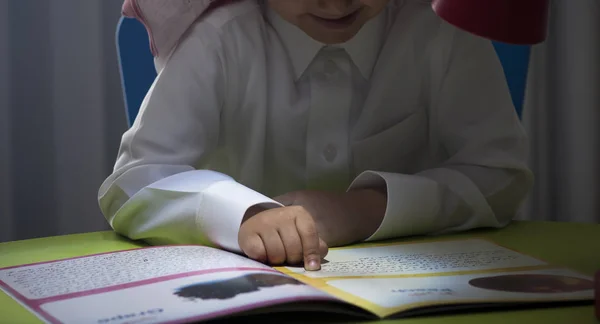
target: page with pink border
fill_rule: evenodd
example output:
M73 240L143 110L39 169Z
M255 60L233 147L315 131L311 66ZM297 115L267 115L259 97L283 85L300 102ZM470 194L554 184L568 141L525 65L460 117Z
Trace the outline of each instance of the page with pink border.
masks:
M211 248L196 246L172 246L143 248L0 269L0 288L46 323L92 323L96 324L155 323L184 323L223 316L270 306L301 302L324 301L339 302L335 298L264 265L234 254Z

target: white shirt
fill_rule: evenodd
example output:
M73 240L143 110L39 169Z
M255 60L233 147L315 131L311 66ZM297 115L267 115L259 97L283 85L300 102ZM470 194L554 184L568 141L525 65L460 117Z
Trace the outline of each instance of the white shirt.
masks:
M238 252L237 236L242 217L249 207L260 203L268 209L281 206L269 197L301 189L336 190L374 186L387 186L388 204L382 224L369 240L472 229L478 227L502 227L512 219L532 185L532 173L526 168L528 141L515 112L501 66L491 43L456 29L437 18L426 2L415 0L392 0L386 9L364 27L354 39L340 46L326 48L270 11L249 0L218 9L195 24L169 58L157 64L158 76L146 97L134 125L124 134L114 172L99 189L99 200L102 211L113 228L122 235L156 244L207 244Z

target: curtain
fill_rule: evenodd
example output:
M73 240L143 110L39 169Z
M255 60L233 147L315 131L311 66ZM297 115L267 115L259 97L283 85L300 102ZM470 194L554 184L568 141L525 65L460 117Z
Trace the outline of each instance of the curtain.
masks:
M536 175L535 187L523 211L522 219L600 223L600 40L600 0L561 0L552 2L552 7L548 39L544 44L533 47L531 73L523 120L532 141L531 165Z
M104 178L111 172L119 143L126 124L114 43L115 28L120 14L121 0L0 0L0 241L103 230L108 227L97 206L97 191ZM600 0L554 0L550 28L550 37L547 42L534 48L529 88L523 121L532 139L531 165L536 175L535 188L520 217L526 219L589 222L599 222L600 142L600 64Z
M126 128L114 42L115 27L120 16L121 0L0 0L0 241L5 241L107 229L106 222L98 210L97 190L105 177L111 171L121 134Z

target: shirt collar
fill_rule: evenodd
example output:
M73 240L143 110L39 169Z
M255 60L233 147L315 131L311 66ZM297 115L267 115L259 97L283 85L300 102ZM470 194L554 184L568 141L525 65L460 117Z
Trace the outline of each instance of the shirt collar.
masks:
M379 53L380 48L383 42L387 23L386 20L387 15L382 12L376 17L367 22L355 36L347 42L339 45L339 47L344 48L365 79L370 79L371 74ZM291 59L297 81L303 74L320 50L326 45L315 40L304 33L301 29L285 20L272 10L266 7L267 17L268 20L279 35Z

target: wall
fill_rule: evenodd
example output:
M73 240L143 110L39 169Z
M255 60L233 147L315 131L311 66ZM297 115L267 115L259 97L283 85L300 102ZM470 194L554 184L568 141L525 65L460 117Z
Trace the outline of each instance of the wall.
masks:
M108 229L106 222L98 210L96 198L99 185L110 171L113 164L120 135L126 127L114 46L115 27L120 15L121 0L63 0L59 1L39 0L0 0L0 24L0 70L0 88L3 92L0 98L0 151L2 155L0 167L0 241Z

